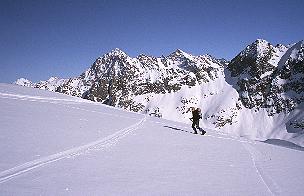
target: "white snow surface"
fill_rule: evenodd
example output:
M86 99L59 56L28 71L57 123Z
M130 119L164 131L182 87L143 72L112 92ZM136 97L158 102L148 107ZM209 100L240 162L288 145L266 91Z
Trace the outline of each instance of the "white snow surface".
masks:
M294 195L303 195L304 189L303 185L304 177L303 173L304 157L303 149L290 143L279 140L269 140L265 142L257 142L208 129L204 136L192 134L192 130L190 125L147 116L142 114L134 113L73 97L52 92L12 85L0 84L0 158L0 195Z

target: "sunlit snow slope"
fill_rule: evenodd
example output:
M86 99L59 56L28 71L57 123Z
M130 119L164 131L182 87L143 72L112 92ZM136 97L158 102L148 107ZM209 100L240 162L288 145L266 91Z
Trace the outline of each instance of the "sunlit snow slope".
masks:
M271 140L263 143L252 141L210 130L204 136L192 134L190 125L150 117L136 113L128 112L78 98L56 93L35 89L11 85L0 84L0 191L0 195L302 195L304 191L303 183L304 179L303 171L304 159L303 148L278 140Z

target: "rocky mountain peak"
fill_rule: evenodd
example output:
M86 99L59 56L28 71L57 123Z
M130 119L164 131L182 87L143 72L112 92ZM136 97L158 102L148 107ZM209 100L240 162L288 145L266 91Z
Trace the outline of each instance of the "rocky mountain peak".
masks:
M274 47L282 50L289 48L288 47L282 44L278 44Z
M29 80L24 78L18 78L20 79L16 79L18 80L14 82L14 84L22 86L30 87L34 84Z
M116 49L110 50L112 51L107 54L109 56L119 56L117 57L123 56L127 56L127 54L120 49L118 48L114 48Z
M242 51L233 59L231 61L228 66L231 73L233 77L243 75L247 77L248 76L259 79L259 78L264 77L265 73L270 73L274 68L277 64L278 60L275 47L274 47L267 41L262 39L258 39L249 45Z
M58 80L60 78L56 77L53 76L51 77L46 81L51 82Z
M267 41L258 39L253 43L249 45L237 56L229 63L228 68L230 70L231 76L237 78L237 83L232 85L238 86L238 91L243 105L248 108L267 108L269 116L282 112L288 113L294 109L296 104L303 102L303 94L304 90L303 85L304 72L303 55L304 49L302 41L287 47L280 44L274 47Z
M97 60L100 59L108 60L109 59L125 59L129 56L127 54L118 48L116 48L107 53L97 59Z
M222 66L228 65L227 64L230 62L226 60L227 59L221 58L219 59L215 57L210 54L203 54L205 55L200 55L196 58L201 59L203 59L208 64L212 63L212 62Z
M92 74L96 76L94 77L100 77L103 73L107 72L108 73L115 73L119 72L119 70L123 69L129 65L132 60L127 54L118 48L116 48L111 51L96 59L96 60L91 67L90 70L86 71L86 73L91 72L88 74L92 75Z
M186 52L184 52L184 51L180 49L176 49L174 52L174 53L184 55L182 54L186 54Z
M264 44L269 44L269 42L268 41L264 39L258 38L257 41L256 39L254 43L259 44L266 45Z
M173 60L180 60L191 59L189 60L193 59L193 56L192 55L185 52L180 49L178 49L176 50L167 57Z
M257 39L257 40L247 46L239 55L248 57L248 56L252 58L259 58L264 56L271 51L273 47L268 41L261 39Z

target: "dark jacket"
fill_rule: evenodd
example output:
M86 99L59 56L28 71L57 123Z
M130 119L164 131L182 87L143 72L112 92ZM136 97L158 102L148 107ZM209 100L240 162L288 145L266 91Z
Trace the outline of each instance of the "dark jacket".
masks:
M198 110L194 110L193 112L192 110L192 119L195 120L199 120L201 118L200 114Z

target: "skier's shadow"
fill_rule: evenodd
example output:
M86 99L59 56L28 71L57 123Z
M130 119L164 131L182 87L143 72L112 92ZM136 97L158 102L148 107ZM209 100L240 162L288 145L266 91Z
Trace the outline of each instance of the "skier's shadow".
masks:
M181 129L174 127L168 126L164 126L165 128L169 128L177 131L181 131L189 133L192 133L186 130Z

